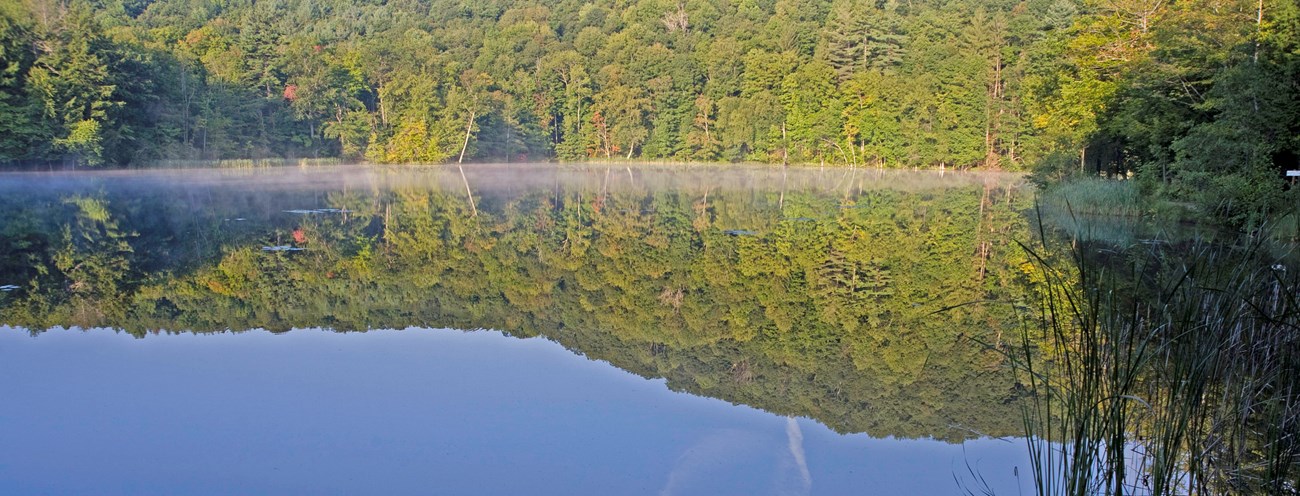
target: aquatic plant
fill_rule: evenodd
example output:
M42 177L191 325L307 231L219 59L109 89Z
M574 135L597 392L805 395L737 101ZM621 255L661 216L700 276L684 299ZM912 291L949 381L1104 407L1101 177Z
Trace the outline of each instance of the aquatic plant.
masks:
M1092 242L1074 242L1069 250L1054 251L1046 240L1044 246L1026 247L1040 275L1040 313L1024 327L1020 346L1010 353L1017 378L1028 392L1023 399L1024 424L1038 495L1151 494L1295 493L1300 430L1300 300L1296 270L1265 255L1258 240L1239 246L1201 241L1182 243L1142 243L1119 248ZM1051 239L1039 220L1041 240Z

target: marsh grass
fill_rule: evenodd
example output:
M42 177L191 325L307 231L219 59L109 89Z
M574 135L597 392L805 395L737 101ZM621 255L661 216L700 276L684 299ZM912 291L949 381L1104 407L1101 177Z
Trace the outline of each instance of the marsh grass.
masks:
M1300 441L1300 306L1296 270L1267 262L1258 242L1241 247L1190 241L1184 244L1150 243L1115 250L1090 243L1076 243L1068 250L1024 246L1040 274L1040 311L1032 323L1025 326L1020 345L1010 353L1018 381L1029 391L1023 401L1024 424L1039 495L1144 494L1295 494ZM1049 239L1040 219L1040 239Z
M1134 181L1114 180L1098 178L1080 178L1054 185L1044 191L1041 200L1043 207L1055 209L1067 209L1079 214L1121 216L1130 217L1145 214L1148 201L1141 195Z
M1045 187L1040 197L1041 209L1051 212L1068 212L1072 215L1134 218L1139 217L1175 221L1194 213L1189 210L1189 206L1174 203L1141 193L1137 181L1094 177L1072 179Z

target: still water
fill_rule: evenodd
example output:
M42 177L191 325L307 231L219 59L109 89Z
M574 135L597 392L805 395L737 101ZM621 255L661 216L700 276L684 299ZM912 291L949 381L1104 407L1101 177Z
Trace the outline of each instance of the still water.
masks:
M298 169L0 176L0 286L0 368L0 493L130 494L151 493L736 494L953 494L965 491L1017 494L1029 487L1017 396L1000 351L1017 330L1016 308L1025 306L1024 256L1008 244L1031 235L1022 212L1030 193L1014 177L736 168L670 169L548 165L421 169Z

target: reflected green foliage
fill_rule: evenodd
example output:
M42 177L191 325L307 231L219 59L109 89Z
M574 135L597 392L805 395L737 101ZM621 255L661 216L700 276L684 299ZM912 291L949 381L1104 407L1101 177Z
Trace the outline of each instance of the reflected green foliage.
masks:
M56 325L113 326L134 334L321 327L344 331L413 326L499 329L519 337L546 336L577 352L643 376L667 378L670 387L788 415L810 416L842 432L958 440L978 435L1011 436L1019 431L1017 395L1003 364L1003 331L1017 327L1013 306L1026 304L1033 281L1023 254L1004 241L1030 236L1022 213L1030 195L1005 178L880 175L875 172L701 173L591 168L476 189L472 208L457 173L375 173L345 186L285 187L242 181L130 188L150 178L129 179L86 196L79 188L0 196L4 210L21 223L7 224L0 247L33 262L0 266L0 276L23 288L4 296L0 321L41 330ZM302 251L267 251L283 244Z

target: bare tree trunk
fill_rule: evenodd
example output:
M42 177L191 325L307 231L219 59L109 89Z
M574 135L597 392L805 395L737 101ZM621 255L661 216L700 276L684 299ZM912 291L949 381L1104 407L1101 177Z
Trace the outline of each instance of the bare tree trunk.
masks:
M835 148L846 162L847 165L848 163L852 169L856 162L856 159L850 160L849 156L839 144L831 140L823 138L823 141L828 144ZM850 150L853 148L850 146Z
M786 128L786 124L784 119L781 126L782 138L782 147L783 159L782 164L783 166L788 165L788 149L789 145L787 137Z
M1002 67L1001 54L997 53L994 57L991 77L992 81L989 87L986 104L985 141L986 150L984 164L986 168L996 168L999 164L999 157L996 145L998 141L999 125L1002 112Z
M476 111L471 111L467 124L465 135L462 147L458 160L458 164L462 163L471 134L473 123L476 116ZM463 170L462 172L462 178L463 176Z
M376 93L378 104L381 122L385 127L388 126L388 120L387 103L383 97L385 93L384 89L386 85L381 83L380 86Z
M1257 66L1260 47L1260 39L1262 26L1263 6L1263 0L1259 0L1257 10L1257 32L1255 36L1254 50L1252 58L1252 63ZM1258 91L1252 91L1252 98L1253 110L1257 115L1259 111Z
M1261 34L1263 11L1263 0L1259 0L1257 6L1257 31L1255 39L1253 58L1253 63L1258 63L1258 58L1260 47L1260 43L1259 38Z
M993 154L992 119L992 110L994 97L991 90L986 101L984 138L985 150L984 167L989 168L993 162L992 158Z

